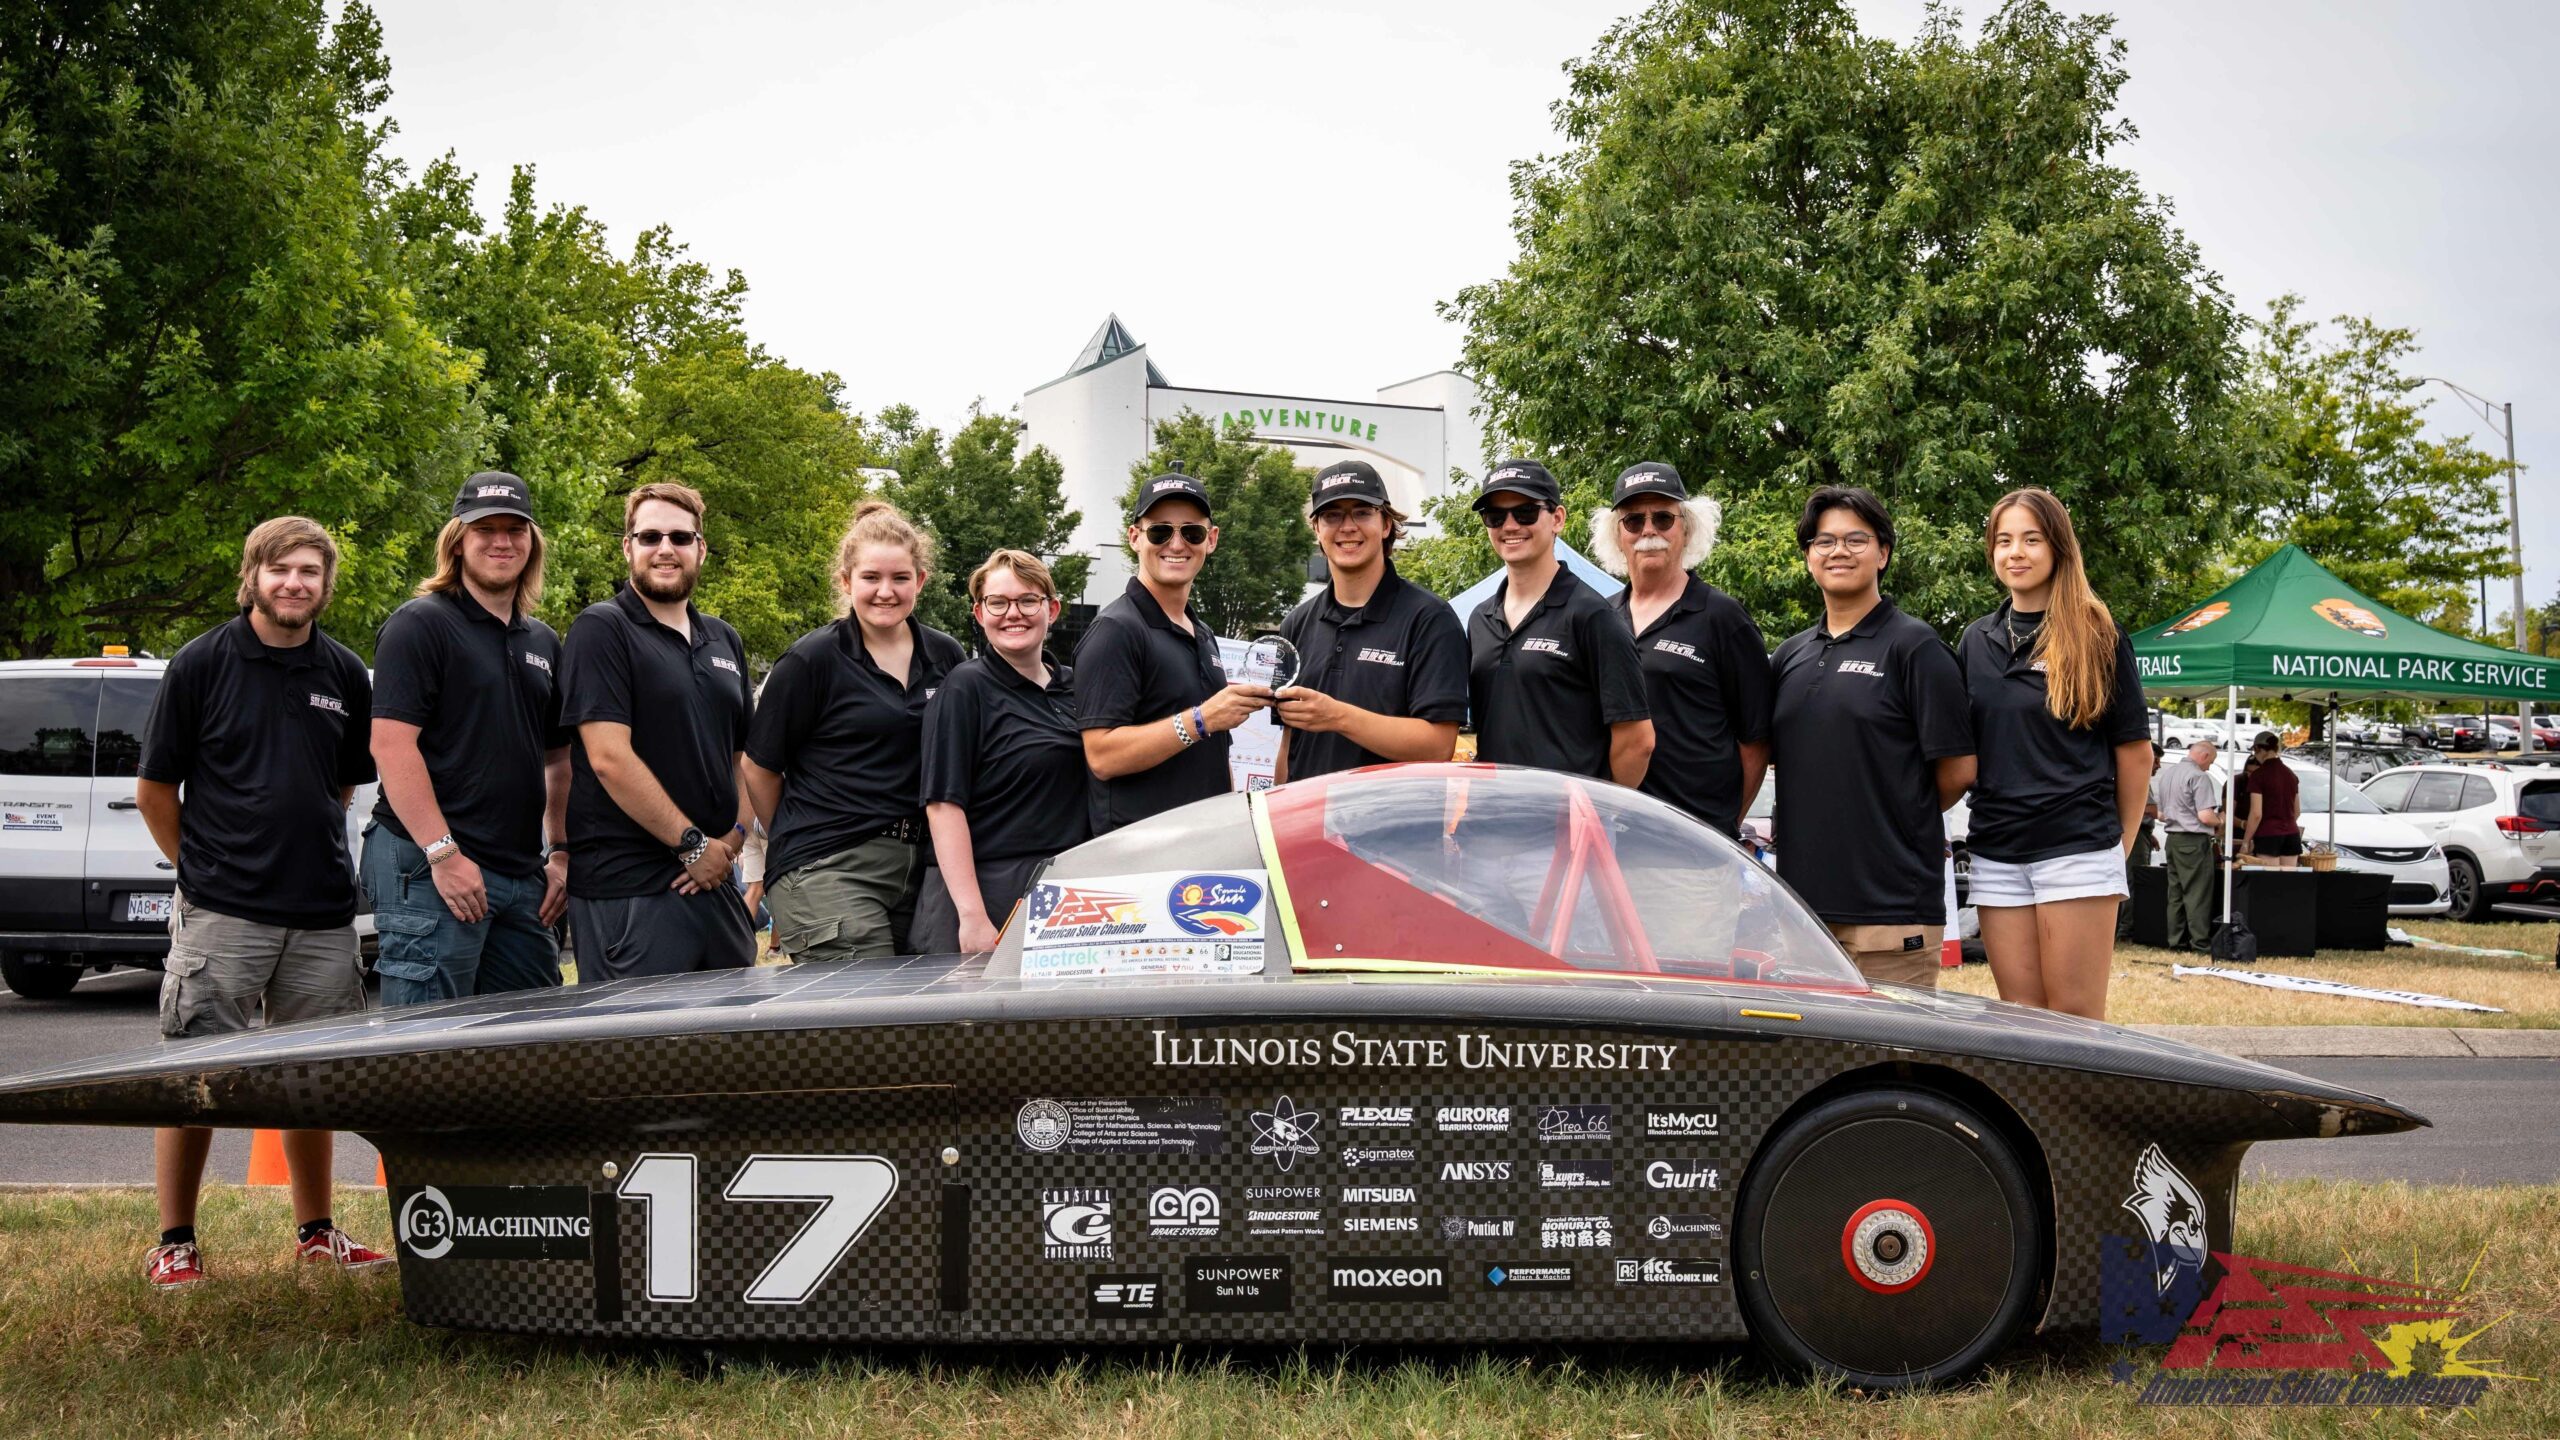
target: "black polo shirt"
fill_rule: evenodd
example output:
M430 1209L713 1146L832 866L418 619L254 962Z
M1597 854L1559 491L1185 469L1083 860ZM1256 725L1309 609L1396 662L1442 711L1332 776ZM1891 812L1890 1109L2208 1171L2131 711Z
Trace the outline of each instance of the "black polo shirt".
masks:
M966 812L973 855L977 863L1053 856L1090 837L1086 767L1070 669L1050 663L1048 686L1042 688L1002 658L986 652L952 669L923 719L922 801L957 805Z
M257 923L295 929L327 929L351 923L357 908L357 888L340 791L376 778L369 747L370 683L360 658L314 626L304 644L277 650L262 644L245 613L182 646L163 674L146 724L137 772L142 779L182 786L178 883L190 905Z
M1636 637L1655 733L1655 748L1641 790L1684 810L1727 835L1736 834L1742 807L1741 744L1765 741L1770 734L1773 686L1768 655L1758 629L1735 600L1692 574L1680 596ZM1632 589L1619 592L1612 603L1620 618L1632 627Z
M1342 606L1330 586L1296 606L1283 621L1281 632L1301 654L1302 668L1296 684L1383 716L1460 724L1466 717L1468 686L1466 641L1454 611L1436 595L1402 580L1390 561L1378 586L1364 606ZM1293 781L1386 761L1342 734L1292 730L1286 734L1288 775Z
M2011 606L2004 605L1967 628L1958 645L1978 749L1977 781L1970 800L1968 849L1990 859L2017 864L2120 847L2124 837L2117 809L2115 746L2150 738L2140 676L2128 635L2117 629L2109 705L2096 724L2083 730L2067 727L2049 712L2044 664L2033 657L2035 631L2024 618L2016 621L2019 645L2011 649Z
M543 768L548 751L567 746L570 737L560 720L557 635L547 624L524 615L503 621L459 587L408 600L385 621L376 640L373 715L420 726L418 742L440 811L462 853L487 871L522 877L541 869L546 791ZM372 810L377 823L414 843L423 843L409 832L384 794Z
M1778 785L1774 814L1780 874L1825 922L1836 924L1945 924L1945 841L1933 761L1975 752L1963 679L1952 653L1930 628L1882 599L1852 630L1834 640L1819 623L1783 642L1772 661L1775 689L1772 742Z
M564 646L560 676L562 723L572 727L594 720L628 725L633 749L690 823L716 839L737 824L736 755L744 746L753 702L742 639L731 626L686 604L691 640L655 620L640 596L626 585L612 598L589 607L577 618ZM657 894L667 890L683 869L668 844L627 817L593 771L583 738L573 734L568 822L571 853L569 887L573 897L592 900Z
M1186 712L1228 685L1215 637L1194 607L1185 605L1192 632L1186 634L1168 617L1140 579L1132 577L1123 595L1098 612L1080 643L1075 660L1077 710L1080 730L1107 729L1148 722L1168 722L1178 709ZM1150 769L1110 780L1092 777L1088 789L1091 830L1098 836L1145 817L1233 789L1229 766L1230 734L1224 731L1206 736Z
M919 813L923 717L944 677L965 658L957 640L910 617L911 657L903 684L879 668L861 641L858 623L847 617L807 634L786 651L767 675L745 746L749 759L784 778L771 831L765 873L769 884L796 868L857 845Z
M1555 578L1515 632L1504 620L1508 575L1469 620L1471 710L1477 735L1476 759L1489 762L1535 766L1609 779L1610 725L1650 718L1643 674L1632 634L1606 601L1561 565Z

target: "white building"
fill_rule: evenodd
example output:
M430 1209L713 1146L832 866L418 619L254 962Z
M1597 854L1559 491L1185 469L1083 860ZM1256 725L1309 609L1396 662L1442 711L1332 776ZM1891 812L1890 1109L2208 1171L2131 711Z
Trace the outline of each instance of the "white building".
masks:
M1474 382L1453 371L1440 371L1377 389L1375 400L1338 400L1173 386L1114 315L1103 322L1065 375L1025 393L1020 404L1025 446L1044 445L1062 462L1066 500L1082 517L1071 547L1094 558L1086 598L1099 604L1123 590L1130 572L1121 548L1126 526L1119 506L1132 469L1153 447L1153 426L1190 410L1223 427L1229 418L1243 418L1256 439L1285 446L1309 469L1347 458L1364 458L1378 469L1398 510L1419 517L1424 501L1447 492L1457 471L1470 486L1485 464Z

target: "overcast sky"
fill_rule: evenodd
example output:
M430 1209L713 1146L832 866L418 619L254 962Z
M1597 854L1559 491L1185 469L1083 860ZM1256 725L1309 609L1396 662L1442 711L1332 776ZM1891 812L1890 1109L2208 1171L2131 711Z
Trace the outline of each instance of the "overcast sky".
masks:
M395 150L419 164L449 149L481 179L484 214L495 209L511 164L537 163L544 197L584 203L625 247L636 229L664 221L706 262L747 273L752 334L795 364L840 373L858 411L903 400L946 420L980 396L998 409L1063 371L1096 323L1116 311L1174 383L1350 399L1456 361L1457 335L1434 306L1510 257L1508 163L1553 145L1548 116L1565 60L1585 52L1629 0L1395 0L1388 4L729 3L377 0L393 65ZM2560 5L2326 0L2063 0L2069 10L2115 9L2130 50L2124 109L2144 133L2125 155L2249 312L2291 289L2320 317L2351 311L2420 331L2425 368L2517 408L2518 456L2529 467L2560 443L2560 295L2548 232L2560 195L2560 94L2547 82ZM2560 465L2523 485L2529 603L2545 603L2560 582L2560 504L2541 497ZM1919 0L1862 0L1869 31L1907 40L1920 25ZM2503 443L2444 394L2436 419L2497 451Z

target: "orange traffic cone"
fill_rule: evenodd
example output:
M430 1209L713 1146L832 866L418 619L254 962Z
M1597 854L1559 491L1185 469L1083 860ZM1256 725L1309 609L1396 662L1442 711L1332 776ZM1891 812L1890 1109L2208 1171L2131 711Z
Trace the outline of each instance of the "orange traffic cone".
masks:
M387 1173L383 1160L378 1155L377 1160L376 1175L374 1183L377 1187L387 1188Z
M289 1170L279 1130L259 1129L253 1133L252 1145L245 1184L252 1186L281 1186L289 1183Z

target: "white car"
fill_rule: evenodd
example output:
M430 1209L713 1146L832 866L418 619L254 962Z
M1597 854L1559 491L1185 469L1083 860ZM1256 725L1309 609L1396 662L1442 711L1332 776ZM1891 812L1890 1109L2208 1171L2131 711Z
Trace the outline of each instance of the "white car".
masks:
M143 729L167 661L110 654L94 658L0 662L0 981L23 998L54 998L68 993L87 970L129 965L158 968L165 958L175 875L149 834L134 798ZM347 838L352 857L377 788L360 786L348 811ZM372 950L372 917L360 914L356 926L366 950Z
M2362 793L2388 813L2411 824L2444 850L2451 873L2451 913L2457 919L2484 919L2499 900L2521 900L2560 885L2560 775L2538 767L2513 767L2495 762L2466 762L2447 765L2404 767L2384 772L2365 783Z
M2383 808L2353 786L2339 786L2336 797L2336 836L2329 829L2330 775L2324 767L2288 756L2282 760L2299 779L2300 827L2304 842L2331 841L2336 849L2339 869L2384 874L2393 880L2387 901L2392 915L2439 916L2451 907L2452 877L2446 852L2407 821L2384 813Z

